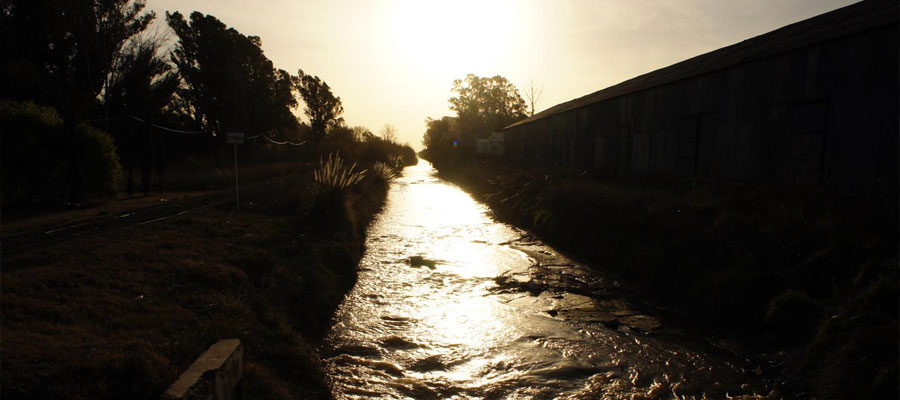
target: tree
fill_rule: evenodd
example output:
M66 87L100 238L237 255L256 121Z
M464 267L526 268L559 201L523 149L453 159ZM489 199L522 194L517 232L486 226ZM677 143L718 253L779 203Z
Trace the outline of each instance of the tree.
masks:
M480 77L469 73L464 80L454 80L452 90L457 94L449 100L451 109L457 113L458 125L461 136L460 146L473 150L475 138L486 137L491 133L525 117L525 103L515 86L502 76Z
M126 189L129 195L133 194L134 186L133 169L139 157L142 168L142 178L143 190L145 194L150 191L151 163L153 148L153 130L149 124L161 117L162 110L169 104L181 80L160 51L164 42L158 37L145 37L139 34L127 46L117 61L102 97L104 109L113 115L130 115L139 117L147 122L132 130L134 123L123 129L114 130L119 148L120 158L124 164L126 175ZM157 163L158 176L163 176L163 165L161 161Z
M362 126L356 126L352 128L356 141L361 142L367 142L371 141L377 137L367 128Z
M156 15L151 12L142 12L146 4L141 0L86 0L82 1L60 0L5 0L0 8L0 35L2 39L0 81L0 96L11 99L32 100L59 108L69 131L74 130L75 120L87 117L111 74L116 59L128 39L145 30Z
M158 38L147 38L139 37L127 46L118 59L102 97L102 103L111 109L111 114L118 115L135 115L147 119L151 119L169 103L179 83L179 78L173 67L160 53L163 41Z
M398 139L397 136L397 129L393 124L388 123L383 126L380 133L381 137L386 141L396 143Z
M195 12L191 14L189 23L179 12L166 15L169 26L173 29L179 40L172 53L172 61L178 68L185 85L177 91L179 113L189 116L199 128L214 131L224 137L226 131L239 131L251 134L264 134L281 137L282 133L295 130L297 122L290 110L297 105L293 92L294 77L285 71L275 69L272 62L265 56L261 48L261 38L254 36L246 36L211 16Z
M535 106L540 100L542 94L543 88L542 84L540 88L536 88L533 79L530 83L529 87L525 94L528 104L530 108L529 113L529 117L534 116L535 112Z
M458 151L460 135L458 128L458 118L446 116L439 119L426 118L426 131L423 137L424 153L427 158L438 165L452 159Z
M306 74L301 70L299 70L295 86L306 105L304 111L310 120L314 143L316 148L324 137L328 129L343 124L343 119L341 116L343 109L340 98L333 95L328 84L321 80L318 76L314 76Z

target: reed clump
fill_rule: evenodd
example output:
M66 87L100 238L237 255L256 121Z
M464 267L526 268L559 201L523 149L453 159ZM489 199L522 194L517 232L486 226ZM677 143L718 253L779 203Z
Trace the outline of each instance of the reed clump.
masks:
M394 167L383 162L378 161L374 163L372 170L374 171L374 176L379 180L383 182L389 182L398 176L398 170Z
M335 153L330 153L327 160L320 160L320 166L314 172L313 188L319 193L332 190L343 191L363 180L366 174L367 170L361 170L355 171L357 164L355 163L347 167L339 154Z

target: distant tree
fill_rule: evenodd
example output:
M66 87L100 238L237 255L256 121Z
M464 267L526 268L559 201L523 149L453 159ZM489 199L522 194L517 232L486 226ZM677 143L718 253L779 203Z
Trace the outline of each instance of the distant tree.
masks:
M376 138L376 137L369 129L362 126L356 126L351 129L354 133L354 136L358 142L368 142Z
M323 81L317 76L305 74L302 70L299 70L295 86L306 105L304 112L309 117L314 142L316 149L330 127L339 126L343 124L343 119L341 116L343 109L340 98L333 95L328 84Z
M525 117L526 106L516 87L505 78L501 76L487 77L479 77L473 74L468 74L464 80L454 80L452 90L457 94L449 100L451 109L457 113L459 131L461 135L460 145L469 152L473 151L475 139L488 136L489 134Z
M528 104L530 108L529 112L529 116L533 116L535 113L536 104L539 102L542 95L543 85L537 89L533 80L530 83L529 87L525 94Z
M464 80L453 80L453 90L457 96L450 98L451 110L456 111L459 120L473 119L480 120L488 129L495 130L503 127L524 117L526 108L525 103L515 86L502 76L486 77L479 77L473 74L468 74Z
M397 134L397 128L393 125L388 123L383 126L380 133L381 137L385 140L389 142L396 143L398 139Z
M143 12L146 3L141 0L91 0L77 1L55 0L4 0L0 5L0 74L0 97L12 99L31 100L59 108L69 131L74 130L75 120L84 118L90 114L115 65L115 61L128 39L146 29L155 16L152 12Z
M250 134L263 134L282 136L282 132L296 131L297 122L290 110L297 105L293 92L294 77L285 71L276 69L261 49L261 38L254 36L246 36L211 16L195 12L191 14L189 23L179 12L166 15L168 23L178 37L178 42L173 50L171 59L178 68L184 84L177 92L179 113L189 116L199 128L207 129L223 135L228 131L240 131Z
M461 135L458 129L458 118L454 117L446 116L439 119L434 119L430 118L426 119L426 131L423 137L424 153L426 157L436 164L439 164L451 160L456 157L459 151L458 147Z

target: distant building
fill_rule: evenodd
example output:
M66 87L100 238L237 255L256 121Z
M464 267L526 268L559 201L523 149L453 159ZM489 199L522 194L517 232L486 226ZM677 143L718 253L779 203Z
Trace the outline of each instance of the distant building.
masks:
M481 155L489 155L502 156L504 153L504 132L493 132L490 137L476 140L476 154Z
M786 188L863 195L884 195L898 192L898 99L900 95L898 1L869 0L857 3L640 76L580 98L565 102L505 128L505 160L526 165L590 170L604 176L653 176L662 178L753 182Z

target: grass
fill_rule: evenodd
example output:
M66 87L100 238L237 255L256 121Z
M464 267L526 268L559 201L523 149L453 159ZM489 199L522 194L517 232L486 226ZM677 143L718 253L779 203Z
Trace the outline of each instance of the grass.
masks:
M245 346L244 399L331 398L330 388L315 347L330 324L332 314L356 280L356 268L364 250L365 229L384 201L387 187L373 179L363 179L343 192L339 203L326 204L312 187L313 172L310 164L295 164L285 176L269 170L267 182L242 195L242 212L234 213L230 205L202 209L150 224L89 233L27 252L4 246L0 279L2 323L0 397L7 398L87 399L104 398L155 399L211 344L224 338L241 338ZM317 205L339 210L340 220L321 218Z
M898 241L896 204L865 199L848 199L799 193L780 193L733 183L597 181L587 174L525 170L499 164L473 163L442 168L441 174L458 183L485 201L500 219L533 231L554 245L631 280L659 303L681 309L686 319L715 334L738 338L758 353L787 352L789 392L812 391L820 398L844 398L853 389L856 398L897 398L898 307L900 272L897 267Z

